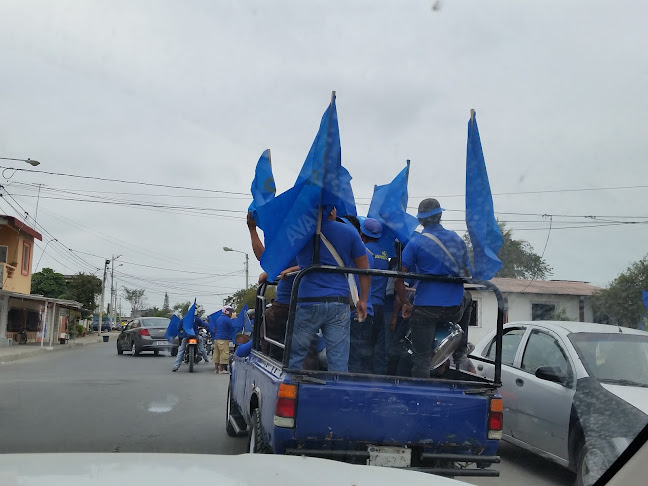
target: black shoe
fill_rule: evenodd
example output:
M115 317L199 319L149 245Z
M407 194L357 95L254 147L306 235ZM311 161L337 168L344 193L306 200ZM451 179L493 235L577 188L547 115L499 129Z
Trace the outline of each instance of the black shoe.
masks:
M175 366L172 370L172 372L177 372L178 368L175 368Z

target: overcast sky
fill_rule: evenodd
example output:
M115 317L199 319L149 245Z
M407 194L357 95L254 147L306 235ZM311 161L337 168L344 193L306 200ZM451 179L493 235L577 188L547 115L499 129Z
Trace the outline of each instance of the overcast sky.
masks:
M96 272L111 255L122 255L115 273L118 286L145 288L149 304L161 307L165 289L173 303L198 298L210 313L221 305L223 298L244 285L244 254L223 252L223 245L249 253L251 282L261 270L252 253L245 221L253 170L262 151L270 147L278 190L291 187L313 140L332 91L336 89L343 162L352 175L359 214L366 214L374 184L388 183L411 158L410 205L414 209L423 197L436 196L446 209L445 226L463 233L466 136L470 108L476 110L497 216L511 227L515 238L528 240L555 270L551 278L588 281L603 286L648 251L647 65L646 3L625 1L439 1L393 1L287 2L247 1L5 1L0 2L0 157L39 159L43 171L230 192L191 191L12 171L1 172L4 191L0 213L30 212L30 223L45 235L34 256L34 271L46 245L39 268L50 267L62 273ZM25 164L0 161L2 167L32 168ZM124 202L152 204L164 207L132 207Z

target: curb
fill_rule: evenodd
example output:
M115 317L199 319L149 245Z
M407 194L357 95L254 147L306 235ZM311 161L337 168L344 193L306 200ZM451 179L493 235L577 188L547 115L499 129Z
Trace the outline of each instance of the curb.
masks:
M45 346L32 349L23 349L14 354L10 354L4 357L0 356L0 365L11 362L49 352L54 352L70 350L77 347L95 344L104 344L102 340L95 340L97 341L79 342L74 342L63 345L58 344L58 345L53 344L52 348L48 350L49 346Z

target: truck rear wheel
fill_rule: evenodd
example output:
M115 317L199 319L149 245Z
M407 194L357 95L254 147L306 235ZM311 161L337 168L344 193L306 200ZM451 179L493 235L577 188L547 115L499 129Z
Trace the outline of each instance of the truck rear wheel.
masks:
M261 416L259 408L257 408L252 411L251 418L251 424L248 443L248 453L267 454L271 453L270 447L265 442L262 431L261 424Z

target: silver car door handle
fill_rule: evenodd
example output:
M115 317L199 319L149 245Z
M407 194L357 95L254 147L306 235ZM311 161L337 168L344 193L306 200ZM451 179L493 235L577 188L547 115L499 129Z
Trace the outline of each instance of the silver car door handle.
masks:
M516 385L520 387L522 387L524 383L524 381L523 380L518 378L518 379L515 380Z
M478 365L477 369L480 371L483 371L484 368L483 365L479 364L481 365Z

